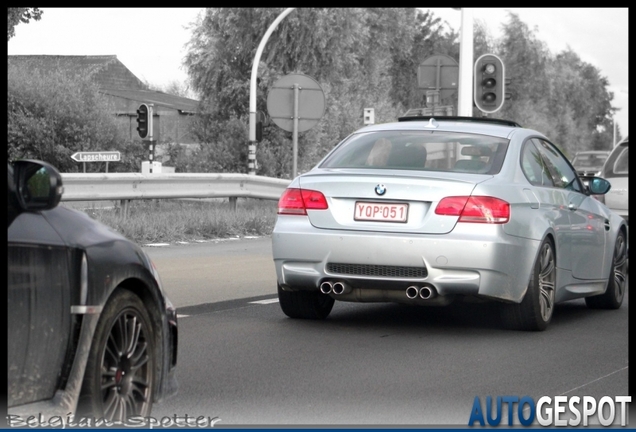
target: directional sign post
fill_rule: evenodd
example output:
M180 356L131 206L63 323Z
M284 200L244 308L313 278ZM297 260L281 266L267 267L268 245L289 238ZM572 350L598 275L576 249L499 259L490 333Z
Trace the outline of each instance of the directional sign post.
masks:
M452 57L445 55L436 55L429 57L419 64L417 72L418 84L418 88L426 89L427 107L434 111L441 107L444 110L450 107L452 109L451 105L443 106L439 106L440 101L445 99L457 92L459 79L459 65Z
M106 162L106 172L108 172L108 163L122 160L121 159L121 155L119 151L98 151L94 152L77 152L70 156L75 161L83 163L83 171L86 172L86 162Z

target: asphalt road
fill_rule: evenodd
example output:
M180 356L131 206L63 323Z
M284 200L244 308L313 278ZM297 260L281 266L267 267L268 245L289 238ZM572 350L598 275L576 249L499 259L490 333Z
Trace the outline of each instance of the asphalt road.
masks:
M581 300L558 305L549 329L544 332L520 332L501 329L494 306L485 304L455 303L447 307L422 308L391 304L361 304L337 302L330 316L324 321L293 320L286 317L277 304L270 238L263 238L146 248L158 268L170 297L178 308L180 332L178 370L179 394L154 406L153 417L197 416L217 417L216 427L309 425L314 426L467 426L476 396L483 406L487 396L531 396L536 402L540 396L611 396L628 395L628 295L619 311L589 310Z
M271 248L271 237L259 237L257 238L236 238L197 243L181 244L173 244L169 246L153 246L144 248L155 264L160 274L161 279L170 299L177 308L194 305L265 295L276 296L276 277Z

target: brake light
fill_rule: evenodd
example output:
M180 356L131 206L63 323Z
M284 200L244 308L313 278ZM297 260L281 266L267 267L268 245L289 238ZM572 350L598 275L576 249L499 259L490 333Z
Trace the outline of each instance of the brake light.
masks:
M324 195L318 191L294 188L287 188L279 200L278 207L278 214L297 215L307 215L306 210L323 210L328 209L327 201Z
M438 204L435 210L435 214L453 216L459 216L459 222L502 224L508 222L510 217L510 205L505 201L497 198L485 196L456 196L454 197L444 197Z

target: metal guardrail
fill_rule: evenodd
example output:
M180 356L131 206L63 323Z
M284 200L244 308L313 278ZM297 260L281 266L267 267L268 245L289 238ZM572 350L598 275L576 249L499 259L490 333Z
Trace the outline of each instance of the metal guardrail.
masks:
M64 191L61 200L66 201L132 200L139 199L160 199L244 197L278 200L285 189L289 184L290 180L242 174L219 174L163 173L152 174L130 173L62 173Z

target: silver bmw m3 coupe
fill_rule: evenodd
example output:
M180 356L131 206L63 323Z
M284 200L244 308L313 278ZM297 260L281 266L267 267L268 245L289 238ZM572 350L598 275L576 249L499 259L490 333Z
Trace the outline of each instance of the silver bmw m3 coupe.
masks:
M273 256L277 274L279 302L284 313L291 318L325 319L336 300L352 302L390 302L420 305L445 305L461 299L474 298L499 302L503 323L509 328L544 331L550 322L556 303L583 297L590 308L620 308L625 291L627 266L626 221L590 195L605 195L611 187L607 180L593 176L585 186L558 146L541 133L504 120L452 117L401 117L398 122L366 126L344 139L312 170L294 179L279 200L277 221L272 236Z

